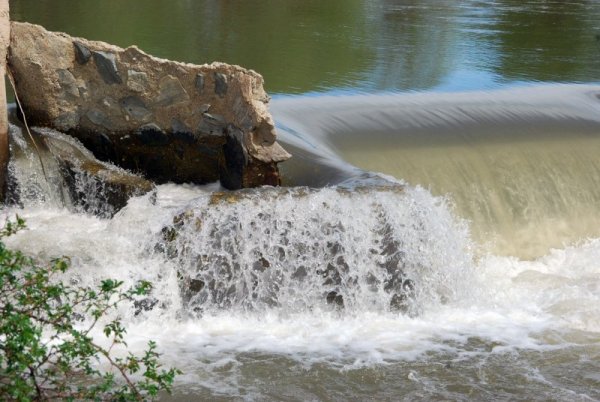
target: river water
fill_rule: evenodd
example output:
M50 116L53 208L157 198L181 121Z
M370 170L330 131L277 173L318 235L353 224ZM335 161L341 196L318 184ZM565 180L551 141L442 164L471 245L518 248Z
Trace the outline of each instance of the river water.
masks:
M133 350L141 349L149 339L157 339L165 364L178 366L186 373L177 379L174 395L163 400L566 400L600 400L600 144L600 3L594 1L522 0L471 1L395 0L262 1L120 0L12 0L12 18L42 24L50 29L125 46L135 44L157 56L198 63L220 60L255 69L264 75L280 140L295 156L281 166L285 185L314 187L301 196L252 193L234 203L212 204L211 195L219 186L160 185L155 197L136 197L112 219L102 219L65 205L58 190L43 181L35 157L26 149L12 167L21 185L22 207L4 208L3 215L24 215L30 229L9 239L9 244L41 258L68 254L74 260L70 280L90 284L109 276L130 283L142 278L154 282L158 307L138 315L130 305L121 309ZM415 293L404 313L390 309L390 293L383 288L386 279L380 268L392 259L415 284ZM177 258L164 252L162 231L183 209L197 212L202 227L180 233ZM181 275L217 278L226 290L214 298L188 298L178 285ZM343 310L325 301L332 286L322 279L330 264L344 269L336 290L344 299ZM403 191L380 190L381 180L406 186ZM256 269L256 260L268 262L268 269ZM394 255L385 250L390 242L400 251ZM223 266L237 266L237 271L223 273Z

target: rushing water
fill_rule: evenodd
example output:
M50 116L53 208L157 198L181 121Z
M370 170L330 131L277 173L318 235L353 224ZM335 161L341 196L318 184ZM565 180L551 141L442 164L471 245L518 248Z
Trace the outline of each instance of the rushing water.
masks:
M12 19L41 23L51 29L123 45L136 44L155 55L199 63L220 60L254 68L265 76L267 89L275 95L271 105L281 140L295 157L281 166L287 186L313 186L286 191L248 192L234 202L213 200L218 186L160 185L155 196L136 197L110 220L79 212L62 192L49 155L50 185L44 179L36 157L13 126L14 171L22 207L5 207L3 215L23 214L30 229L9 239L9 244L41 258L72 255L71 281L90 284L110 276L131 283L141 278L154 282L155 309L137 314L133 306L122 307L132 349L141 349L148 339L157 339L165 363L182 369L172 400L600 400L600 162L600 84L600 3L594 1L508 0L487 1L379 0L280 1L12 0ZM165 242L164 229L184 210L193 215L174 241ZM400 310L393 308L394 289L408 279L416 284ZM205 282L208 287L193 295L180 287L180 278ZM343 298L343 308L326 301L332 291ZM389 266L401 267L403 277L398 282Z

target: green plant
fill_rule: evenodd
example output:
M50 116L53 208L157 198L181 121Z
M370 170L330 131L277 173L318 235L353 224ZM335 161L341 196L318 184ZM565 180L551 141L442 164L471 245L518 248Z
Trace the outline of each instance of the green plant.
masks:
M180 373L177 369L161 369L155 342L149 342L147 349L140 357L128 352L125 357L114 357L115 346L127 347L124 340L125 330L120 319L107 320L107 313L116 308L119 303L146 295L152 289L149 282L141 282L131 289L121 290L122 282L109 279L103 280L97 289L66 284L60 280L60 275L69 268L69 259L63 258L54 260L44 266L40 266L31 258L18 251L10 250L0 240L0 400L123 400L142 400L154 398L162 389L169 392L175 376ZM25 227L24 221L18 217L15 221L8 221L0 231L0 239L13 234ZM91 330L104 322L103 333L108 338L110 347L102 347L91 336Z

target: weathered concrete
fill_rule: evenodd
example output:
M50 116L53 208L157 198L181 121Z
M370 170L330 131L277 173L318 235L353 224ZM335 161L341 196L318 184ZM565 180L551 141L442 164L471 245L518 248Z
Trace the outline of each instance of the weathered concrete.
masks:
M0 199L4 199L5 186L7 174L7 169L9 156L8 121L5 81L7 52L10 41L9 1L9 0L0 0Z
M79 138L99 159L108 160L158 181L206 183L220 179L223 185L232 189L279 183L278 163L291 157L277 142L273 120L267 109L268 97L263 88L263 79L257 72L226 64L192 65L152 57L134 46L124 49L104 43L71 37L65 34L49 32L40 26L13 22L9 62L24 109L30 123L54 128Z

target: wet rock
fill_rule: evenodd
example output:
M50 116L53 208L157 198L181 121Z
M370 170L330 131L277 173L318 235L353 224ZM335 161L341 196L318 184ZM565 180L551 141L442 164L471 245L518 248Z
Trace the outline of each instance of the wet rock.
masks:
M166 134L159 126L154 123L149 123L139 128L135 133L142 143L146 145L157 146L169 144L170 140Z
M409 313L411 306L411 302L414 298L415 292L415 286L413 281L409 279L405 279L399 289L395 289L390 300L390 310L405 313Z
M191 182L200 184L222 179L222 184L231 188L280 183L277 164L291 157L277 142L274 122L267 108L268 96L264 91L262 77L253 71L222 63L199 65L180 63L152 57L134 46L124 49L101 42L74 39L65 34L49 32L37 25L12 22L10 65L29 122L34 125L58 128L81 140L98 158L112 162L124 168L142 172L147 177L160 182ZM152 130L140 130L140 125L152 122L156 127ZM97 138L105 135L111 140L103 145ZM173 125L174 118L183 124Z
M104 217L110 217L123 208L131 197L142 195L154 190L154 184L140 177L110 164L99 161L76 140L56 131L45 129L35 129L36 134L40 136L48 149L57 161L73 204L82 210Z
M339 308L343 308L344 306L343 296L335 291L332 291L327 294L326 299L327 303L333 305L337 306Z
M186 144L195 144L197 140L195 135L191 132L183 131L177 130L179 131L174 131L173 138L177 141L182 142Z
M75 41L73 43L75 54L76 62L82 65L86 64L92 56L92 55L89 49L84 45L81 42Z
M228 81L227 76L221 73L216 73L214 74L215 86L215 92L218 96L223 97L226 95L228 88Z
M148 297L140 300L135 300L133 304L135 309L134 314L136 316L140 315L143 312L145 312L153 310L156 305L157 305L159 301L155 298Z
M122 84L122 80L117 67L115 54L109 52L99 51L92 52L97 71L100 75L106 84Z

